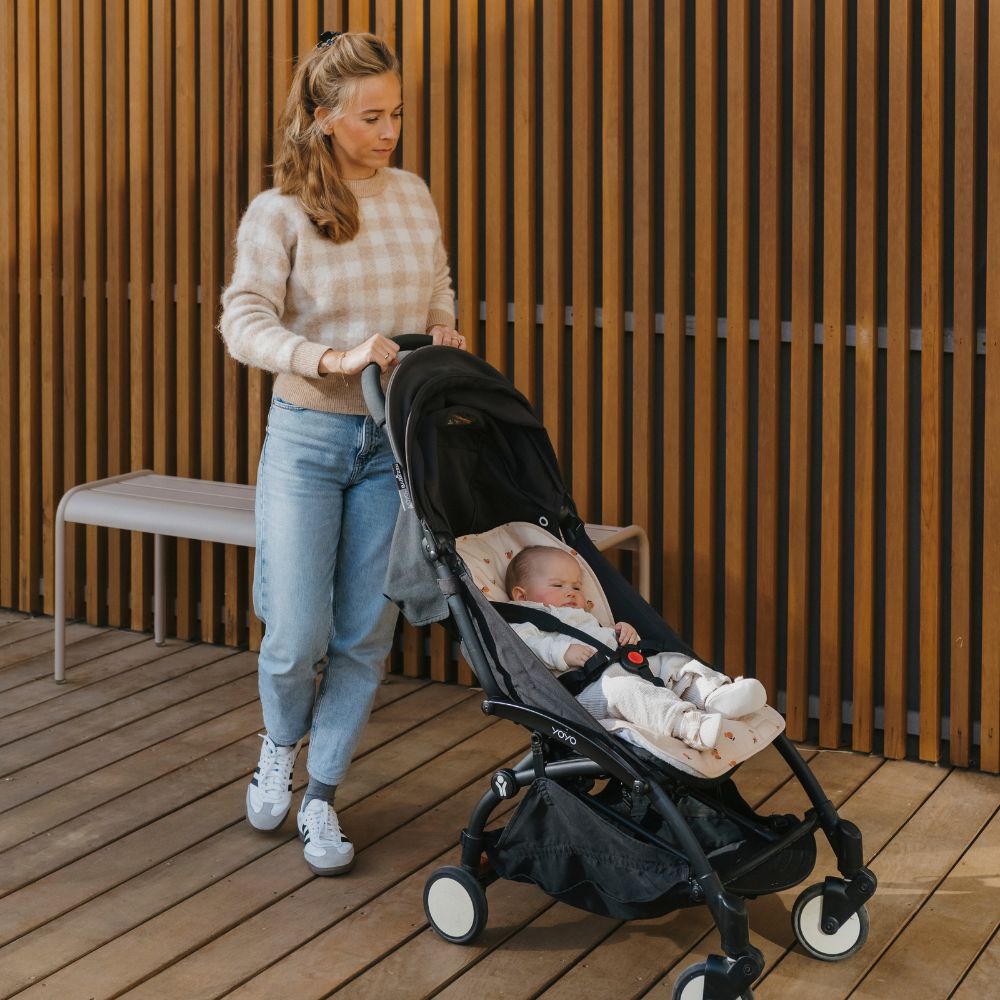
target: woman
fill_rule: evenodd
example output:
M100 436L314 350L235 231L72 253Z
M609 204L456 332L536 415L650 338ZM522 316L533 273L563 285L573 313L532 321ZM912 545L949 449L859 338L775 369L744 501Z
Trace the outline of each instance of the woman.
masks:
M220 330L233 358L277 374L257 479L254 606L266 627L259 658L259 683L266 735L246 799L248 821L259 830L276 829L291 806L291 775L299 744L309 732L308 783L297 817L306 862L317 875L340 875L353 865L354 848L341 830L332 802L366 723L394 631L397 610L381 594L398 501L387 438L367 414L360 383L360 371L373 362L386 374L396 363L395 334L428 331L436 344L465 348L455 328L451 280L435 207L422 179L387 165L399 138L402 110L399 64L389 46L369 33L327 33L297 67L278 130L274 188L254 198L240 223L232 282L224 293ZM325 655L327 660L317 692L314 671Z

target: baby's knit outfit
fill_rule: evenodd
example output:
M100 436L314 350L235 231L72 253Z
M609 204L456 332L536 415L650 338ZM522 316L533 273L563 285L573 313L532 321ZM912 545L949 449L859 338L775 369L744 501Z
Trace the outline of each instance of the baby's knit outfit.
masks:
M739 678L735 681L683 653L656 653L648 658L650 671L665 682L663 687L656 686L616 663L608 666L598 678L579 693L577 700L597 719L618 719L673 736L698 749L710 749L716 745L724 717L736 718L757 710L766 703L766 695L758 680ZM541 661L556 674L569 670L565 657L568 647L580 641L558 633L542 631L530 622L511 626ZM614 629L602 626L594 616L583 609L551 606L529 601L514 602L545 611L571 627L584 632L611 649L617 649L618 643Z
M291 404L328 412L367 414L359 376L319 375L318 364L327 349L348 350L375 334L424 333L435 325L454 326L454 303L450 275L436 208L424 181L410 172L383 167L370 179L344 181L357 198L361 223L357 237L340 245L320 234L296 197L271 189L258 195L249 205L238 229L233 277L223 296L223 317L219 328L231 355L240 362L276 373L273 393Z

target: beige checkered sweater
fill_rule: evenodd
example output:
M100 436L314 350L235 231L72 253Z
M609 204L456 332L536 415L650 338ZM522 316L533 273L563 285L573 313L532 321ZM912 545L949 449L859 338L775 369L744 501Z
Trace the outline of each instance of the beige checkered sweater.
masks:
M220 330L231 355L242 363L277 373L273 392L288 402L312 409L353 414L367 414L358 376L318 375L318 362L327 349L348 350L377 332L387 336L424 332L435 324L454 325L454 304L450 274L435 206L423 179L401 169L383 168L371 179L347 182L359 203L361 230L352 242L337 244L319 234L296 198L272 189L258 195L248 207L238 230L233 278L224 293Z

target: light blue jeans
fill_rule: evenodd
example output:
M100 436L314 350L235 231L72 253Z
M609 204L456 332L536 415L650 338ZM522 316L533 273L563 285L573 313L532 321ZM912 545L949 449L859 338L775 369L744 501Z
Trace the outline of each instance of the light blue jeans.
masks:
M292 745L309 731L308 775L326 784L340 784L366 724L380 679L380 670L392 644L397 608L383 596L383 584L399 501L392 469L393 458L386 436L369 417L321 412L295 406L276 397L272 400L256 486L256 557L254 579L254 608L266 629L259 656L259 686L265 727L274 742ZM325 656L329 657L316 692L316 664Z

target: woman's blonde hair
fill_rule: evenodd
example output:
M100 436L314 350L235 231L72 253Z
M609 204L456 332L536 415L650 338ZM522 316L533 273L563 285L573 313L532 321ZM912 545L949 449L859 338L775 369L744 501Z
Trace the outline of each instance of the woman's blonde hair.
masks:
M342 33L306 53L298 63L278 126L279 147L274 167L274 182L283 193L296 196L321 233L337 243L349 242L356 236L360 225L357 200L340 175L329 137L323 131L314 115L316 108L326 108L335 117L339 117L352 105L363 78L390 72L400 77L400 67L394 52L380 37L366 33Z

